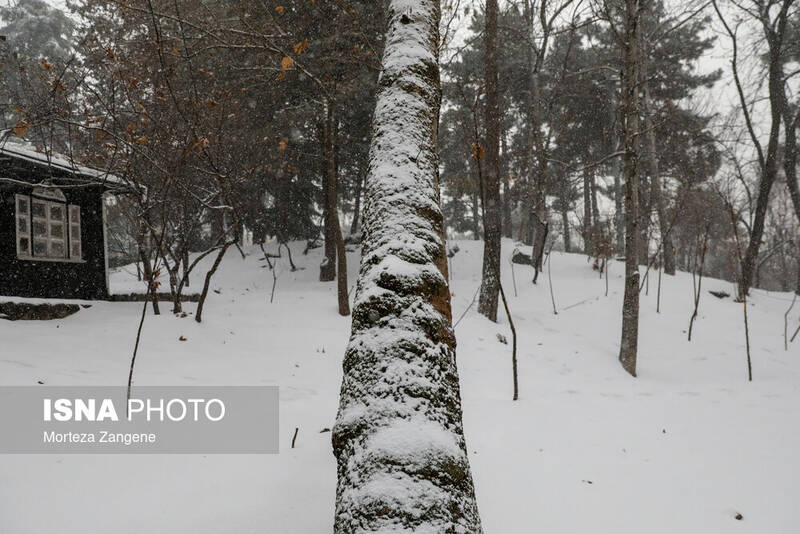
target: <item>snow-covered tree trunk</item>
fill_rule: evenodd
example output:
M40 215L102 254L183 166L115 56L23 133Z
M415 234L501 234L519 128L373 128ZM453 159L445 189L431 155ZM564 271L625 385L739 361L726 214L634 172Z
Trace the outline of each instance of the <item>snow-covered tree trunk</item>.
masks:
M623 115L624 147L623 164L625 183L625 285L621 342L619 359L624 369L633 376L636 376L638 343L639 303L638 238L639 234L638 168L639 164L637 140L639 133L639 53L639 26L641 11L640 0L625 0L625 30L621 44L623 53L624 65L622 80L621 106Z
M501 123L499 106L498 53L498 15L499 9L497 0L486 0L486 19L484 37L486 54L484 63L486 95L485 117L486 131L486 164L482 177L481 189L483 198L484 240L483 268L478 311L492 321L497 322L500 279L501 238L500 171L499 152Z
M363 255L354 306L352 334L343 363L344 372L339 411L333 433L333 447L338 463L338 481L334 530L337 534L375 532L481 533L481 529L463 432L443 228L439 199L436 145L440 97L438 49L439 0L392 0L376 109L365 200Z

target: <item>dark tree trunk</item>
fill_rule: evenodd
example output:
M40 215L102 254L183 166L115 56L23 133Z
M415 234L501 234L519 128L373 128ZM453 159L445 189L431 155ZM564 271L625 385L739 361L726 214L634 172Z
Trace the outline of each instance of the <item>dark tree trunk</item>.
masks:
M742 300L748 294L756 275L757 260L762 241L771 190L777 177L779 140L782 119L786 110L783 109L784 97L784 38L786 33L787 15L791 0L783 0L780 11L773 25L764 20L761 21L769 48L768 61L769 72L768 79L769 96L771 115L771 125L766 155L760 155L761 174L754 218L749 243L742 262L738 299ZM761 16L769 17L771 12L768 11Z
M636 374L638 343L639 304L638 237L639 233L638 198L638 169L637 136L639 132L638 64L639 60L639 26L641 6L639 0L625 0L624 40L620 43L623 53L624 68L622 80L621 105L623 111L624 145L623 162L625 183L625 289L622 314L623 318L619 359L624 369L635 378Z
M503 175L502 213L502 233L503 237L512 238L513 234L512 211L511 207L509 175L507 173Z
M486 7L485 48L486 124L486 166L482 182L484 225L484 246L482 280L479 300L478 311L492 321L496 323L499 299L501 242L500 195L499 191L500 181L500 164L499 160L500 138L500 113L499 106L497 25L498 27L498 0L487 0Z
M800 109L798 109L796 114L792 113L786 95L785 88L781 93L781 104L785 131L784 156L783 167L786 179L787 185L798 222L800 224L800 186L798 185L797 168L798 153L796 129L800 126Z
M201 323L205 304L210 286L211 280L220 265L225 254L229 247L233 245L236 241L228 241L220 249L210 270L206 274L204 282L204 286L199 299L195 315L195 321Z
M361 212L361 200L364 180L359 179L356 185L355 198L353 214L353 218L350 230L350 235L357 235L359 231L360 218Z
M187 243L186 246L183 248L181 261L182 265L183 279L185 287L190 287L189 258L189 247Z
M572 251L571 242L571 238L569 224L569 220L568 211L565 206L561 211L562 223L563 234L564 248L566 253L570 253Z
M323 166L322 170L323 216L324 257L320 267L320 282L332 282L336 277L336 237L333 225L334 212L330 209L332 203L336 203L336 184L331 182L335 175L335 155L329 148L329 144L333 141L327 138L333 134L329 129L328 105L327 101L323 111L325 115L321 127L321 135L323 142Z
M616 157L612 160L612 167L611 171L614 179L615 225L615 239L617 252L625 249L625 224L623 208L623 201L624 195L622 181L622 174L623 170L620 164L620 158ZM618 111L616 107L612 105L608 107L611 111L609 118L612 124L616 124L624 122L624 118L621 117L621 110ZM612 146L615 153L623 148L620 139L619 128L611 128L614 133L615 140ZM609 84L609 102L618 102L619 100L613 84Z
M525 244L531 244L534 236L533 220L536 216L547 225L548 219L546 193L549 160L548 151L548 141L542 136L541 129L545 122L541 113L546 106L542 99L540 79L540 70L543 63L546 46L537 51L534 46L526 46L526 60L528 72L528 86L526 94L525 110L527 122L525 145L525 168L527 176L522 215L524 221L527 217L525 233L521 235ZM533 2L525 1L523 14L530 32L528 36L531 43L536 41L541 37L534 34L535 21L545 12L538 12ZM547 5L542 4L542 11Z
M509 158L506 135L501 133L502 149L502 166L503 172L502 183L503 187L502 200L502 233L503 237L512 238L513 228L512 228L510 183L509 170Z
M438 62L439 0L392 0L374 123L367 188L362 261L352 325L352 333L343 364L344 372L339 409L332 435L338 475L334 533L423 532L478 534L482 532L463 431L442 215L439 205L438 168L436 145L440 92Z
M325 124L324 129L325 137L326 183L327 187L326 192L327 205L326 212L326 244L327 250L327 235L329 231L332 233L334 270L337 281L338 306L340 315L345 316L350 315L347 280L346 253L338 214L337 189L338 176L335 157L334 102L327 100L325 106ZM325 262L330 262L331 258L326 254Z
M594 252L592 240L593 221L592 206L592 198L591 183L592 171L587 165L583 170L583 221L582 236L584 243L584 252L588 255L592 255Z
M182 307L181 296L178 292L178 279L177 274L180 266L176 264L174 268L168 269L169 274L170 292L173 303L172 314L178 314L183 312Z
M648 265L650 258L650 242L651 206L649 200L649 183L646 175L643 171L643 163L640 159L638 163L639 174L637 179L639 187L638 193L639 203L638 213L639 215L639 233L638 242L639 250L637 255L640 265ZM645 154L640 142L637 149L637 154Z
M800 253L798 253L798 257L796 258L797 268L797 274L796 287L795 291L799 296L800 294ZM798 240L797 245L796 245L799 250L800 248L800 240Z
M480 193L476 192L473 196L472 209L472 222L473 230L472 228L473 236L474 240L480 240L481 236L480 228L481 228L480 222L481 218L480 213L481 208L480 199ZM476 174L475 179L476 184L479 179Z
M594 238L596 241L599 236L600 216L598 201L596 177L593 171L590 178L591 182L592 210L592 227L594 234Z
M148 243L149 239L149 232L147 223L142 220L137 238L137 242L139 257L141 262L144 275L144 279L148 284L148 292L152 301L152 306L154 315L160 315L160 309L157 294L157 288L158 282L155 275L151 261L152 249Z

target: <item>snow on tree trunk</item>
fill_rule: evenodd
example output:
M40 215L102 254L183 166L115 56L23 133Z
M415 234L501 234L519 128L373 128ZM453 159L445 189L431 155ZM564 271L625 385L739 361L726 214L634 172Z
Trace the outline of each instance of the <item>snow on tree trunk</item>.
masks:
M624 369L633 376L636 376L637 353L638 349L639 295L638 244L639 225L638 204L638 168L637 137L639 133L638 63L640 59L638 54L639 38L640 4L639 0L626 0L625 27L622 45L624 57L624 70L622 78L621 108L623 113L624 143L624 151L623 162L625 185L625 285L621 342L619 359Z
M484 246L482 280L478 311L492 321L497 322L500 279L501 237L501 224L499 184L500 165L499 160L500 134L500 113L499 108L497 42L498 20L498 0L487 0L486 5L485 46L485 69L486 103L485 113L486 129L486 165L481 188L483 195L484 217Z
M332 438L339 469L334 530L337 534L365 532L481 533L481 529L463 432L443 228L439 199L436 145L440 91L437 51L440 7L438 0L392 0L376 108L365 201L363 255L354 306L352 333L343 364L344 372L339 411Z

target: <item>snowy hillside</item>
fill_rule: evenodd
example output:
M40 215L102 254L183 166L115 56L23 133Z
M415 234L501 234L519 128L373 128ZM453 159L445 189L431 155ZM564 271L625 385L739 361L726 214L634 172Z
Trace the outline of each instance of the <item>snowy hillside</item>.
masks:
M749 312L755 382L748 384L741 305L709 296L707 289L733 292L729 283L706 279L692 343L685 339L692 308L692 278L685 273L663 279L661 313L656 313L656 277L652 276L647 296L643 291L638 379L629 378L618 363L623 264L611 264L610 292L584 256L553 253L550 263L557 315L553 313L546 268L534 287L530 266L515 266L516 297L509 262L513 243L504 241L504 284L519 335L520 401L511 402L511 336L503 313L500 324L491 324L471 308L456 328L466 434L481 515L486 534L565 533L721 533L790 534L798 531L800 427L800 341L783 348L784 315L792 296L754 290ZM336 413L343 352L349 335L349 319L337 315L335 285L316 282L322 249L302 256L303 244L295 244L292 255L301 270L294 272L280 259L275 300L269 303L272 278L256 248L245 259L230 251L213 283L203 325L168 314L147 317L136 372L137 385L278 385L281 389L281 454L270 456L0 456L0 534L154 533L187 534L235 533L318 534L332 529L336 474L329 433ZM0 385L124 385L141 307L134 303L97 303L60 322L0 322ZM480 282L481 242L462 241L452 263L453 314L457 320L469 306ZM113 286L130 288L130 272L115 272ZM358 268L358 253L348 257L351 285ZM800 308L796 304L789 323L796 329ZM296 449L289 448L294 429L299 428Z

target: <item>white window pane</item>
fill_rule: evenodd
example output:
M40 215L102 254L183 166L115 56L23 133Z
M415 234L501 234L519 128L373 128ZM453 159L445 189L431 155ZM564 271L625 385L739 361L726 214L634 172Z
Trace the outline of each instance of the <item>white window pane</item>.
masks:
M18 234L28 235L30 230L28 219L24 217L18 217L17 222L17 226Z
M18 243L18 254L22 256L30 256L30 239L27 237L20 237Z
M80 226L74 224L70 226L70 239L74 241L80 241L81 237L80 228Z
M29 203L27 198L18 195L17 200L17 211L18 215L28 217L29 206L28 205Z
M75 223L79 223L80 221L80 207L71 205L69 208L70 210L70 222Z
M72 242L71 249L71 258L74 259L81 259L81 244L78 242Z

